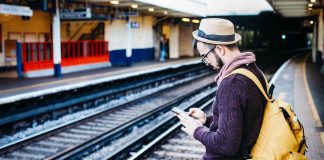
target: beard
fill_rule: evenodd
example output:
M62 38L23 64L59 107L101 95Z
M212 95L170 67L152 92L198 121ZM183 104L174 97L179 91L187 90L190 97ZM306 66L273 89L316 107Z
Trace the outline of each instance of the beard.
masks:
M220 69L224 66L223 62L222 62L220 57L214 52L212 52L215 58L217 63L216 66L215 66L211 64L207 65L210 67L214 70L216 70L218 73Z

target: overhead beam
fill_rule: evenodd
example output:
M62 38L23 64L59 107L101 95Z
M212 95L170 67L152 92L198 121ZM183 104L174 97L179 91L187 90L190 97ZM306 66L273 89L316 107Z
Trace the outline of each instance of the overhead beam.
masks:
M276 6L276 9L282 9L280 10L286 9L284 10L289 9L305 9L308 7L304 6Z
M278 5L307 5L308 3L309 2L305 0L303 1L275 1L274 0L273 5L277 6Z

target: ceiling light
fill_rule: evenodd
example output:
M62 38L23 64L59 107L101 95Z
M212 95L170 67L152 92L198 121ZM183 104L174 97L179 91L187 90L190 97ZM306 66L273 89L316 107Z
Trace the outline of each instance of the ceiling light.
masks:
M186 22L190 22L190 19L188 18L182 18L182 21Z
M312 20L311 19L310 24L313 24L315 22Z
M197 19L193 19L192 22L195 23L199 23L201 21Z
M148 8L148 11L153 12L154 10L154 8Z
M308 7L313 7L313 4L309 3L311 4L308 4Z
M166 11L164 11L164 14L168 14L168 12Z
M130 8L136 8L134 9L138 8L138 5L134 4L130 6L132 7Z
M283 40L286 39L286 35L283 34L281 37Z
M310 0L312 3L316 2L316 0Z
M119 1L110 1L111 4L115 4L115 5L119 4Z

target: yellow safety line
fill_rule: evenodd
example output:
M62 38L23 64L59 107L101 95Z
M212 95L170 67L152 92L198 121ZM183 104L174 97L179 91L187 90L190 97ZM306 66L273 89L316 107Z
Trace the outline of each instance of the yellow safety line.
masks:
M316 125L316 127L323 127L322 124L321 120L315 105L314 100L311 94L307 79L306 74L306 62L309 56L306 56L305 60L304 58L303 69L303 74L304 84L308 101L310 105L313 115ZM320 135L322 142L323 146L324 144L324 133L322 132L321 131Z
M95 78L102 78L106 76L111 75L111 72L107 72L109 73L101 73L90 75L79 77L66 79L58 80L50 82L46 82L44 83L31 85L17 88L2 90L0 91L4 93L8 92L19 91L26 89L30 89L31 88L45 86L53 84L58 84L62 83L67 84L63 82L71 82L80 80L90 78L90 77ZM114 71L115 73L113 74L116 74L122 70L117 70L119 71Z
M56 80L51 82L47 82L38 84L31 85L17 88L10 89L0 90L2 93L5 93L19 91L26 89L30 89L31 88L45 86L54 84L58 84L62 83L67 84L63 82L71 82L80 80L90 78L103 78L110 75L111 77L111 72L107 72L109 73L101 73L90 75L79 77L66 79L60 80ZM118 71L113 71L114 73L114 75L123 74L124 74L125 70L116 70ZM170 65L172 64L183 63L183 61L174 61L170 62L166 62ZM146 66L139 66L132 69L137 69L145 67L148 67ZM160 66L160 64L153 64L151 68L153 67ZM132 72L128 72L126 73L130 73Z
M31 88L45 86L53 84L57 84L66 82L70 82L83 79L90 77L88 76L85 76L81 77L67 79L57 80L50 82L48 82L37 84L21 87L12 89L9 89L1 90L2 93L6 93L10 92L19 91L26 89L30 89ZM93 75L91 76L96 76L97 74Z

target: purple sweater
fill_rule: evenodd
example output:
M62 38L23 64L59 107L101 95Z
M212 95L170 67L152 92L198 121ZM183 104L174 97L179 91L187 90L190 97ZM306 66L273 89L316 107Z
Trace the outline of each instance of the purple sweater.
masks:
M206 127L199 127L195 130L194 135L195 139L199 140L206 148L206 152L203 156L204 159L242 159L246 151L250 149L256 141L261 127L266 100L252 81L243 75L237 74L228 77L223 80L218 88L213 106L213 116L207 116ZM262 75L256 64L251 64L247 66L243 65L239 67L246 68L256 75L265 88L265 83Z

